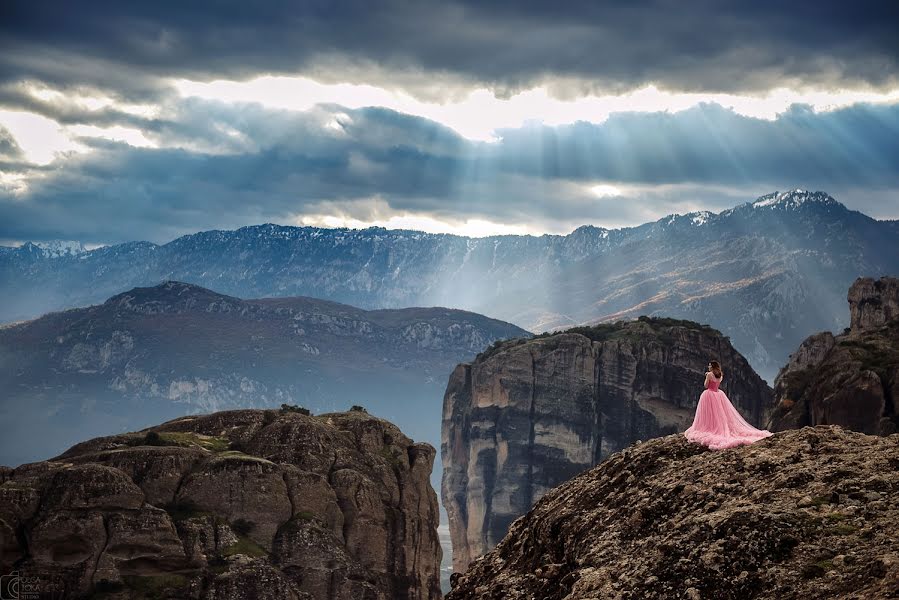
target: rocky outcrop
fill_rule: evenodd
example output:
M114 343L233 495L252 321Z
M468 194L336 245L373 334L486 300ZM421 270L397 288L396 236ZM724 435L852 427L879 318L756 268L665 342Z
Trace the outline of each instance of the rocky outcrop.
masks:
M752 445L724 451L710 451L676 434L630 447L544 496L528 514L515 522L502 543L463 574L455 574L448 600L529 599L716 600L743 599L799 600L841 598L857 600L894 597L899 586L899 546L894 535L899 522L899 436L877 437L826 426L782 432Z
M769 429L778 431L810 425L833 424L869 434L888 435L899 431L899 416L895 410L899 401L899 279L885 277L878 280L860 277L850 289L848 295L852 326L839 335L823 332L811 336L804 341L775 379L776 408L772 414Z
M103 592L112 598L160 597L202 599L275 598L312 599L439 599L438 499L429 481L436 450L428 444L414 443L392 424L359 411L312 416L286 406L283 410L244 410L181 418L144 431L89 440L48 461L0 470L0 565L4 574L16 569L21 576L52 573L56 584L74 596Z
M634 442L685 430L691 422L702 387L704 370L711 358L721 361L725 370L724 390L747 419L757 425L764 421L772 403L772 392L723 335L709 327L686 321L642 317L638 320L573 329L568 332L498 343L472 363L459 365L449 379L444 401L442 437L443 480L442 495L451 531L454 571L464 571L471 560L491 549L507 533L509 525L549 490Z
M878 280L871 278L858 278L849 290L848 299L850 306L850 329L855 330L870 329L879 327L894 319L899 319L899 279L891 277L883 277Z

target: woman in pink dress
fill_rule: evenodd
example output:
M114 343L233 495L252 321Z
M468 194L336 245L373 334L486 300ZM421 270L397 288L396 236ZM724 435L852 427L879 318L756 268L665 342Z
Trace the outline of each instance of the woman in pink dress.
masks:
M708 367L709 371L705 375L705 388L700 397L693 423L684 433L687 440L707 446L711 449L723 449L751 443L772 435L770 431L757 429L747 422L734 407L719 386L723 378L723 372L718 361L711 361Z

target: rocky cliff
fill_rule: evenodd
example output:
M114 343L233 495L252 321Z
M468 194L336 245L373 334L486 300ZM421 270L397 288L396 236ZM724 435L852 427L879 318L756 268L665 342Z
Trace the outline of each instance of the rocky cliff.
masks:
M310 416L289 407L281 410L244 410L181 418L141 432L99 438L79 444L54 459L0 471L0 565L4 574L15 569L21 577L53 575L52 583L72 595L101 594L106 598L181 598L225 600L242 598L339 599L427 599L440 597L438 574L441 552L437 537L438 501L429 480L436 449L428 444L414 443L394 425L360 411Z
M892 277L883 277L877 280L870 278L860 278L855 281L848 293L848 299L850 306L850 329L855 330L875 329L895 319L899 319L899 279Z
M775 379L776 407L768 427L775 431L820 424L837 424L863 433L888 435L899 431L899 416L895 410L899 401L899 279L884 277L878 280L861 277L853 284L848 293L852 326L839 335L823 332L807 337Z
M772 404L772 392L724 336L712 328L687 321L643 318L634 321L580 328L557 334L497 343L472 363L458 365L448 381L443 410L442 447L443 468L442 494L452 536L454 570L463 572L471 560L491 549L506 533L511 522L529 510L545 492L634 442L684 430L690 425L702 387L704 370L711 358L721 361L725 370L724 390L746 418L756 425L764 421Z
M710 451L675 435L632 446L545 495L528 514L517 521L496 549L473 564L466 573L453 576L454 586L447 600L527 599L712 600L800 600L837 598L860 600L895 597L899 586L899 544L894 533L899 525L899 436L877 437L824 426L780 433L752 445L724 451Z

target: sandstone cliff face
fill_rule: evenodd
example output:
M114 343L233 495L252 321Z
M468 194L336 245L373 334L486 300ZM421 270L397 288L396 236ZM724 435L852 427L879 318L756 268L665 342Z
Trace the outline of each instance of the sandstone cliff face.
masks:
M895 412L899 398L899 279L885 277L878 280L859 278L850 289L848 295L852 326L842 334L835 336L829 332L816 333L804 341L775 379L775 394L777 406L772 415L768 428L778 431L810 425L837 424L863 433L888 435L899 431L899 415Z
M851 329L856 330L876 328L885 324L894 319L899 319L899 279L891 277L883 277L878 280L871 278L858 278L849 290L848 299L850 305Z
M899 589L899 545L894 534L899 523L899 436L884 437L869 436L830 425L780 433L751 445L724 451L710 451L677 435L637 444L546 494L527 515L516 521L500 544L463 574L454 574L449 600L523 599L714 600L791 600L828 599L863 600L894 597Z
M57 458L0 471L0 562L4 572L52 573L71 595L102 593L108 598L166 597L200 599L274 598L309 599L427 599L440 597L438 572L441 555L436 529L439 521L437 499L429 481L436 450L428 444L414 443L392 424L359 411L310 416L291 410L244 410L181 418L141 432L100 438L79 444Z
M691 422L702 387L704 369L711 358L721 361L725 370L725 391L746 418L755 424L763 422L772 403L771 390L718 331L687 321L642 318L635 321L577 329L564 333L497 344L471 364L459 364L449 379L444 401L442 440L443 477L442 496L449 519L455 571L464 571L470 561L491 549L505 535L510 524L552 488L634 442L684 430Z

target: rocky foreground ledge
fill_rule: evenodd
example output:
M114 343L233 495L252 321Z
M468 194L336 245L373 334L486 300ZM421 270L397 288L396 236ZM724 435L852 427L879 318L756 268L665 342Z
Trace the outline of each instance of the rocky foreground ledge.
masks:
M784 432L749 446L714 452L687 442L681 435L672 435L629 447L545 495L529 513L515 521L508 534L493 551L474 562L464 574L452 576L454 587L447 600L504 598L509 599L802 599L821 598L866 599L899 597L899 435L878 438L827 425Z
M411 600L439 598L438 500L429 480L436 451L431 445L413 442L395 426L360 410L311 416L301 409L286 406L280 410L242 410L181 418L140 432L95 439L77 445L53 460L0 469L0 566L5 574L15 570L23 577L41 577L64 597L213 599L218 600L261 598L335 600L398 598Z

